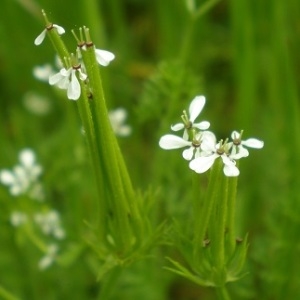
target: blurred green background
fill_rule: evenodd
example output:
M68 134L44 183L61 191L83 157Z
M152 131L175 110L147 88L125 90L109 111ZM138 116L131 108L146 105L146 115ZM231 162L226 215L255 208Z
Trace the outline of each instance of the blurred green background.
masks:
M61 212L71 241L82 234L82 221L94 209L88 205L95 189L89 174L88 160L80 130L80 124L75 103L66 99L66 95L33 77L33 67L47 63L54 64L54 52L48 39L38 48L32 43L44 27L40 12L44 7L50 20L64 27L67 33L63 37L70 51L75 51L76 44L69 30L85 25L89 27L96 47L114 52L117 59L107 68L101 70L109 109L125 107L129 115L128 122L133 130L131 137L119 139L135 186L142 189L150 186L159 189L159 209L162 216L170 219L174 217L183 218L188 207L189 188L191 175L179 151L166 152L158 148L159 136L170 132L170 124L178 123L181 112L195 95L204 94L208 100L201 117L211 122L211 128L219 138L225 138L234 130L244 130L244 137L257 137L265 142L264 150L251 152L250 157L241 162L238 195L238 228L241 235L249 231L250 241L249 254L246 268L250 273L241 280L229 286L234 299L300 299L300 175L299 93L300 79L300 6L298 0L279 1L275 0L221 0L205 14L196 20L192 19L187 9L185 0L93 0L65 1L2 0L0 11L0 169L9 168L16 163L18 152L25 147L33 148L44 169L44 180L51 205ZM85 258L66 268L56 266L42 273L35 269L35 263L28 259L35 255L30 248L19 250L13 230L8 221L8 214L13 204L5 187L0 187L0 286L23 299L85 299L94 299L98 288L92 262ZM139 265L133 267L120 289L112 299L215 299L209 293L178 278L166 275L162 268L165 262L160 261L152 272ZM206 1L195 1L198 8Z

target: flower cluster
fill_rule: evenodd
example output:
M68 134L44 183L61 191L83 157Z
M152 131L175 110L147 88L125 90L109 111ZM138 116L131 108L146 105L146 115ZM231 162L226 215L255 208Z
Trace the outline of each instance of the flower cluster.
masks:
M34 70L34 74L39 78L43 79L47 73L51 73L48 80L50 85L54 85L61 89L67 90L67 95L68 99L73 100L78 100L81 94L81 89L80 80L85 83L88 79L88 75L86 73L84 63L83 63L81 51L86 51L87 47L86 47L85 43L80 42L80 46L77 47L76 51L76 55L71 54L69 57L63 57L63 65L59 72L52 74L52 69L47 64L47 69L45 70L39 68ZM100 49L96 49L93 45L88 45L94 48L95 56L98 63L103 66L107 66L115 57L115 55L108 51ZM40 45L44 40L46 36L47 31L53 30L57 30L57 34L61 35L65 33L64 28L58 25L54 24L49 24L38 36L33 43L36 45Z
M249 152L245 147L260 149L264 144L262 141L252 138L246 140L242 140L242 130L239 134L237 131L233 131L231 135L231 140L227 139L218 142L214 133L206 130L210 127L210 123L206 121L195 123L195 121L201 112L205 104L205 96L196 96L192 101L189 107L189 116L185 110L181 117L183 122L171 126L172 131L184 130L183 137L181 137L171 134L169 134L162 136L159 142L160 147L167 150L183 148L188 148L183 151L183 158L189 161L189 167L197 173L204 173L212 167L216 159L221 159L224 165L223 169L225 176L239 176L239 170L236 165L236 160L248 156Z
M46 206L44 190L39 178L42 172L42 167L36 161L36 157L33 150L27 148L20 151L19 156L19 163L11 170L4 169L0 171L0 182L4 185L8 186L10 194L15 197L25 195L25 198L20 198L12 203L13 207L10 214L10 222L12 226L21 230L27 228L25 232L31 231L30 236L36 235L33 241L39 241L35 244L44 252L44 256L39 260L39 268L43 270L49 267L55 261L59 247L57 241L64 239L66 234L61 224L61 218L57 211ZM24 201L37 200L40 202L35 202L31 201L24 205Z
M32 198L36 200L43 201L44 197L43 189L40 182L39 183L39 178L42 173L42 167L36 162L35 153L30 149L23 149L19 155L19 164L13 167L13 169L11 170L4 169L0 171L0 182L5 185L9 187L9 190L12 196L17 196L25 194Z
M130 135L131 133L131 127L125 123L127 116L127 112L124 108L120 107L113 110L109 111L109 117L114 133L118 136L125 137Z

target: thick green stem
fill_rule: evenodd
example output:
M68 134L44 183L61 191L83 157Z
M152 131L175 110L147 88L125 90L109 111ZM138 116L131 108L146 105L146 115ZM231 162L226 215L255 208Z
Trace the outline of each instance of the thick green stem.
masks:
M234 251L236 243L235 222L236 202L236 194L238 177L231 177L233 178L229 178L228 185L228 199L227 218L227 222L226 226L227 232L227 240L228 242L227 247L228 255L230 256Z
M134 211L130 209L129 201L134 201L134 193L128 173L116 139L111 126L109 119L103 91L101 78L97 61L95 55L94 47L91 43L86 50L82 50L82 55L89 78L89 83L91 88L92 98L90 103L92 116L94 121L96 137L98 148L101 153L103 165L99 166L103 171L104 175L107 179L106 183L111 196L109 200L111 205L113 216L112 221L115 225L113 226L114 230L115 240L121 252L126 251L132 241L132 234L129 220Z
M218 187L222 170L222 165L219 161L219 159L217 159L214 164L210 172L210 176L208 186L207 192L200 212L195 212L194 239L194 255L196 260L199 254L200 250L203 246L203 242L206 236L209 220L211 216L212 210L214 206L215 199L217 199L218 195L219 188Z
M217 298L219 300L229 300L231 299L227 290L225 286L221 287L218 287L214 290L216 290Z
M65 57L69 57L70 56L68 51L65 45L57 31L56 28L52 27L51 28L52 24L51 21L50 23L45 12L43 11L42 11L46 24L47 32L48 36L50 39L53 45L53 46L61 60L62 63L66 68L65 63Z
M218 198L214 199L214 213L208 228L212 228L211 233L211 247L214 259L214 265L220 272L224 270L225 264L225 238L226 224L227 210L228 188L228 177L222 174L218 188L219 188L219 192L215 194ZM218 163L222 163L220 158Z
M87 145L91 159L92 163L92 167L95 175L97 188L98 192L98 198L94 201L95 207L95 220L97 229L97 233L99 237L102 242L106 242L107 227L106 223L107 217L106 212L108 211L106 202L105 201L105 193L103 185L99 184L104 182L103 173L99 167L102 163L102 159L98 150L95 133L94 127L94 123L92 117L89 104L89 100L86 91L77 102L79 112L84 129L84 132L86 137ZM81 89L85 90L85 86L81 81Z

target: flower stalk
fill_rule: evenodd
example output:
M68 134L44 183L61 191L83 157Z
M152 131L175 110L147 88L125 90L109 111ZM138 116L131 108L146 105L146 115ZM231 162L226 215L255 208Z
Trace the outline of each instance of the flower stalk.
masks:
M46 24L46 28L35 40L36 45L41 44L47 32L60 58L64 64L64 68L57 74L50 76L49 83L67 91L67 95L70 100L76 100L79 112L81 118L98 189L98 199L96 205L96 225L97 235L103 245L116 252L119 258L124 259L137 245L141 245L143 237L143 224L135 194L126 165L110 122L99 69L99 65L106 66L116 57L111 52L95 48L90 36L89 29L85 27L79 29L79 39L73 31L77 43L76 55L70 54L59 35L65 32L63 28L50 22L43 10L44 17Z

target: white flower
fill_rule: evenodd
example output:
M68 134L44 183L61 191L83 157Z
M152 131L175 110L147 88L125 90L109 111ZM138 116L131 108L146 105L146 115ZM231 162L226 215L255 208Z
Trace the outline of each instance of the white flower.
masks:
M189 167L197 173L203 173L207 171L207 170L211 168L215 160L221 158L224 164L223 170L225 175L230 177L234 177L239 175L239 171L235 164L236 164L234 160L228 154L229 146L231 145L224 143L226 144L219 143L216 145L212 138L207 138L203 141L202 146L203 150L210 154L206 156L201 156L196 158L190 162Z
M203 121L199 123L194 123L194 122L201 112L205 104L205 97L203 96L196 96L192 101L189 107L189 118L187 115L186 111L184 111L182 117L183 123L178 123L174 125L170 126L173 131L178 131L184 129L183 139L188 140L188 130L192 128L196 128L200 130L205 130L209 128L210 124L208 121Z
M19 211L15 211L11 213L10 220L11 224L15 227L17 227L27 222L27 215L24 213Z
M198 157L203 155L207 155L207 153L204 148L203 150L202 144L203 140L210 139L215 140L215 136L212 132L206 131L202 132L198 132L193 140L194 141L188 141L183 138L170 134L169 134L162 136L159 142L159 146L164 149L167 150L177 149L186 147L190 147L189 148L184 150L182 154L184 159L189 160L190 160L194 157Z
M28 91L24 96L22 100L25 108L30 112L36 115L38 115L42 116L47 114L51 111L52 107L52 103L48 97L38 94L37 93L33 91Z
M34 220L41 230L45 235L51 235L58 239L62 239L65 237L65 233L61 226L60 217L57 211L53 210L50 211L45 213L36 213L34 216Z
M51 64L45 64L41 66L35 66L33 69L33 73L34 77L38 79L39 80L48 82L46 81L48 81L50 76L51 76L56 73L55 72L54 69Z
M126 136L130 135L131 131L131 127L128 125L124 124L125 120L126 120L127 114L126 110L123 108L117 108L117 109L110 111L109 112L109 117L114 133L119 136Z
M64 28L60 26L55 24L51 24L51 25L46 27L38 36L34 41L35 46L36 45L40 45L43 41L45 39L46 33L49 30L53 30L51 29L56 28L57 31L59 35L61 35L65 33L65 32Z
M46 255L41 258L38 265L40 270L44 270L48 268L48 267L52 265L55 260L57 252L58 252L58 246L55 244L50 244L47 249Z
M264 144L264 142L254 138L250 138L246 140L245 141L241 140L242 133L243 132L239 133L237 131L233 131L231 135L231 137L233 141L228 144L232 145L231 157L235 159L239 159L243 157L247 157L249 154L248 150L243 146L245 146L251 148L259 149L263 148Z
M72 100L76 100L80 97L81 91L80 83L79 82L77 78L76 73L77 71L79 74L79 78L84 81L87 77L87 75L82 72L80 66L79 67L75 66L77 67L71 67L68 69L63 68L57 73L49 77L49 84L58 86L61 89L66 89L67 91L67 95L68 99Z
M109 65L111 61L115 59L115 55L111 52L106 50L98 49L93 46L95 52L95 56L98 63L99 64L103 66L107 66ZM84 46L77 48L80 50L86 51L87 48L85 44ZM81 58L81 55L79 50L79 58Z
M110 65L109 64L113 59L114 61L115 56L114 54L110 52L105 50L97 49L95 47L95 52L97 62L101 65L104 66Z
M8 170L2 170L0 173L0 181L3 184L8 186L11 194L15 196L30 192L33 187L37 184L38 178L42 174L42 169L40 165L36 164L34 152L30 149L25 149L20 152L19 157L20 164L15 166L12 171ZM35 198L38 200L43 200L38 196L42 196L37 194Z

